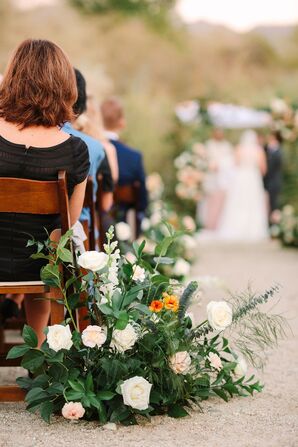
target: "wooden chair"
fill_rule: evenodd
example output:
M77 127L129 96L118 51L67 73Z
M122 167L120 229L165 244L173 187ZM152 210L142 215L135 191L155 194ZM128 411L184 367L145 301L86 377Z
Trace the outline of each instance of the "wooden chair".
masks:
M61 229L62 235L70 229L70 220L66 178L66 171L59 171L57 181L42 181L14 178L0 178L0 212L9 212L46 215L55 214L59 214L61 219ZM59 324L64 318L64 306L57 303L57 299L61 298L59 290L46 286L42 281L24 282L0 282L0 294L34 294L39 295L43 294L51 300L50 325ZM18 401L24 399L24 392L17 386L0 386L0 401ZM15 360L5 360L6 355L10 345L3 342L2 345L3 350L0 354L0 366L13 366L19 363Z
M134 182L133 184L125 185L121 186L117 185L114 192L114 202L116 214L117 214L117 208L122 205L125 205L129 209L133 209L135 213L134 221L135 227L135 233L133 236L134 239L137 239L140 233L140 225L141 223L138 216L137 210L139 209L140 193L140 182Z
M86 234L88 238L84 244L86 250L95 250L96 246L96 238L95 234L96 228L96 218L95 205L93 189L93 181L90 175L87 180L83 207L88 208L90 213L90 223L86 220L82 222L83 227Z
M96 205L98 220L98 225L99 237L98 241L100 250L103 251L103 247L105 242L105 229L103 223L103 216L104 212L103 203L103 179L102 175L98 175L98 185L96 201Z

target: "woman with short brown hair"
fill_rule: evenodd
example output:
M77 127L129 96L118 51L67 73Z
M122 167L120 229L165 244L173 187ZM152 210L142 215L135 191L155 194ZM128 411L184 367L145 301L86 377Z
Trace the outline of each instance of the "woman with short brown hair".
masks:
M58 170L66 170L68 181L68 192L70 200L70 212L72 225L78 220L81 212L89 166L88 150L84 142L78 138L69 135L60 130L64 122L73 119L73 105L77 97L76 81L73 68L68 58L61 48L49 41L29 39L20 44L9 63L0 86L0 177L16 177L37 180L52 180L57 179ZM29 234L41 241L47 238L46 229L49 234L58 226L57 216L49 216L8 213L0 213L0 281L38 280L42 262L30 259L33 250L26 246ZM32 296L27 296L25 302L28 324L36 329L40 343L43 338L43 328L47 325L50 310L49 301L37 300Z

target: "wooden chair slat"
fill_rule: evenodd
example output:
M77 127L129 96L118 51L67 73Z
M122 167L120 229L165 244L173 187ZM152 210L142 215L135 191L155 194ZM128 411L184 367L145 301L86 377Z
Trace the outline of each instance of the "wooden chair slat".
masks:
M64 234L70 229L70 219L66 177L66 171L59 171L57 181L40 181L24 179L8 178L0 178L0 212L9 212L33 214L59 214L61 222L61 233ZM0 294L42 294L51 299L51 303L50 324L59 324L64 318L64 306L58 303L57 299L62 298L61 293L58 289L48 287L40 281L25 281L20 282L0 282ZM0 401L18 401L24 399L25 392L16 386L0 386ZM13 345L5 342L4 335L4 329L2 326L0 336L0 366L15 366L20 364L20 359L6 360L6 356L7 350ZM23 322L20 320L18 330L22 327Z

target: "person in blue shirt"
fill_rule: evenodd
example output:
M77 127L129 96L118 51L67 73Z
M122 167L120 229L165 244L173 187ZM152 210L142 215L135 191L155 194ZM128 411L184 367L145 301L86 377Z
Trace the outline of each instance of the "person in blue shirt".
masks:
M119 171L119 178L118 182L119 186L126 185L130 185L136 182L136 181L140 183L140 194L137 212L139 221L141 221L148 204L148 198L146 186L146 176L143 161L143 157L141 152L129 146L121 141L119 135L126 125L123 107L120 101L116 98L110 98L101 103L101 110L103 122L105 130L105 135L116 148ZM125 212L125 207L123 204L123 209Z
M104 149L102 145L99 141L84 133L74 128L72 123L66 122L62 128L63 131L70 134L78 137L82 139L86 144L88 149L90 162L89 176L91 176L93 180L93 184L94 200L96 200L96 194L98 186L97 178L97 174L101 164L105 157L105 153ZM75 73L76 77L78 93L78 98L76 102L73 107L75 113L77 118L86 111L87 103L86 82L83 76L79 70L75 69ZM90 212L89 208L83 208L80 218L80 222L86 220L90 223Z

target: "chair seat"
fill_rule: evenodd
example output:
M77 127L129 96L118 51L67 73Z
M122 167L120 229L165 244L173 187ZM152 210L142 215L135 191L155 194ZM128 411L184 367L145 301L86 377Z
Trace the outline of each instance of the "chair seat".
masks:
M45 285L42 281L23 281L17 282L19 281L15 282L0 282L0 292L1 294L5 294L30 293L34 294L37 293L45 293L49 291L49 287Z

